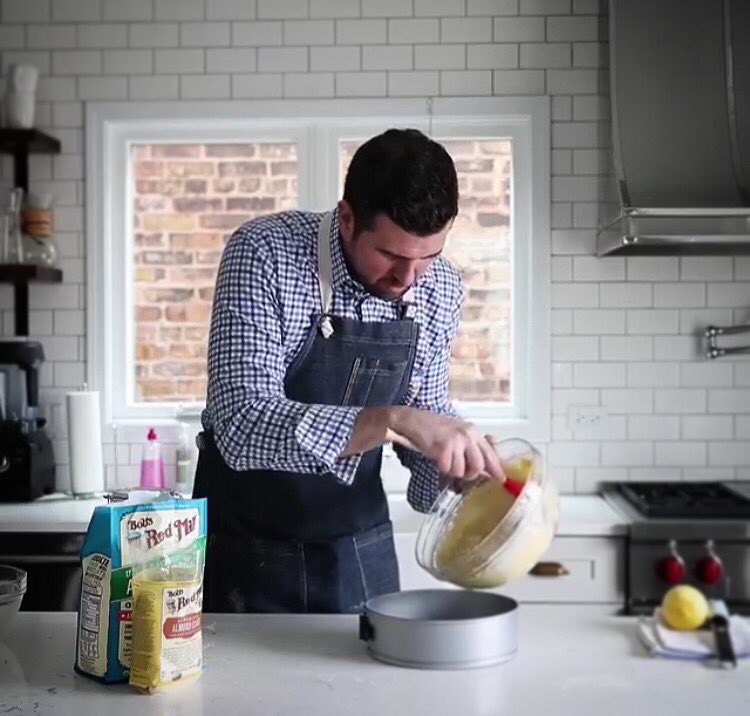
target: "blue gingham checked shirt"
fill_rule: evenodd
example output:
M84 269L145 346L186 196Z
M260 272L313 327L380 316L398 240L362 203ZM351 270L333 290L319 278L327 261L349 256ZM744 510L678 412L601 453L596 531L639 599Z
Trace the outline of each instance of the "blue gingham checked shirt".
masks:
M302 346L311 326L311 315L320 312L320 295L317 280L316 236L323 214L290 211L250 220L235 231L224 249L217 280L209 338L207 403L203 416L204 427L214 431L216 444L226 463L234 470L265 469L327 475L345 484L352 484L361 456L338 457L348 442L360 407L296 403L284 396L285 371ZM421 327L409 389L401 404L455 416L448 394L448 365L450 345L457 329L462 290L459 273L443 259L437 257L413 288L414 318ZM399 303L388 302L369 293L348 273L340 245L338 215L334 212L330 235L333 282L332 314L364 321L384 321L400 319ZM412 475L406 495L412 507L426 512L438 495L438 473L434 464L416 452L395 445L396 455Z

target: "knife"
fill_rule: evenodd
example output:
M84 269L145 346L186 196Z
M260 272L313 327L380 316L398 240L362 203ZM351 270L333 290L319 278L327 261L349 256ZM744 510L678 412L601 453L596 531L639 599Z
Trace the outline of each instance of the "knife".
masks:
M727 669L736 668L737 664L736 657L731 638L729 615L726 603L722 600L709 600L712 612L712 616L708 620L713 633L716 645L717 654L720 666Z

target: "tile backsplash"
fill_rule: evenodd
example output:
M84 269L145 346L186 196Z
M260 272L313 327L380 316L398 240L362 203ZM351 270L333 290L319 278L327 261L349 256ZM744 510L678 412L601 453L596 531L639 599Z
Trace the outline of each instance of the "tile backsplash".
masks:
M606 21L599 0L243 0L1 0L0 49L3 73L12 62L30 62L41 70L36 124L62 141L61 155L31 157L31 187L56 194L55 234L65 278L63 285L31 287L31 336L42 341L47 355L42 377L44 409L52 419L62 490L68 485L64 393L85 381L84 103L89 100L223 100L257 98L550 95L552 111L552 440L544 447L551 471L565 492L589 492L606 479L749 479L750 471L750 363L743 359L706 361L701 334L706 325L747 322L750 303L750 257L595 258L595 228L609 187L610 161ZM104 431L108 486L135 483L145 428L120 428L116 460L111 430ZM3 334L13 335L12 289L0 286ZM576 425L569 419L579 406L598 406L596 422ZM168 476L173 479L176 430L162 431L167 445ZM6 157L0 178L7 186L13 171Z

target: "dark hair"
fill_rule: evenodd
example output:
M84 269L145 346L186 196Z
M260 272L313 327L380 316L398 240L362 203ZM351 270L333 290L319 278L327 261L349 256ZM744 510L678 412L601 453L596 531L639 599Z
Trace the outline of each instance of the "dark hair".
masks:
M454 163L444 147L415 129L390 129L372 138L358 148L352 159L347 172L343 197L353 210L355 235L364 230L372 228L376 215L383 213L407 232L420 236L428 236L436 233L458 214L458 185Z

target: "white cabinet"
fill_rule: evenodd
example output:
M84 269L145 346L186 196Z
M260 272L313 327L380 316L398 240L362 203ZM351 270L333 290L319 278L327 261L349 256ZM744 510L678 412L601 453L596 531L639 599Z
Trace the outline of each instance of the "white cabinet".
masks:
M558 536L541 561L560 563L568 572L560 576L529 576L495 591L524 602L577 603L615 603L624 604L625 538L612 536ZM450 584L435 579L419 566L414 555L416 535L402 532L395 535L396 546L400 567L402 589L438 588L453 588Z
M542 561L560 563L569 573L558 576L538 576L530 575L501 589L502 593L521 601L531 602L624 603L625 553L625 539L621 537L584 537L562 536L555 539Z

